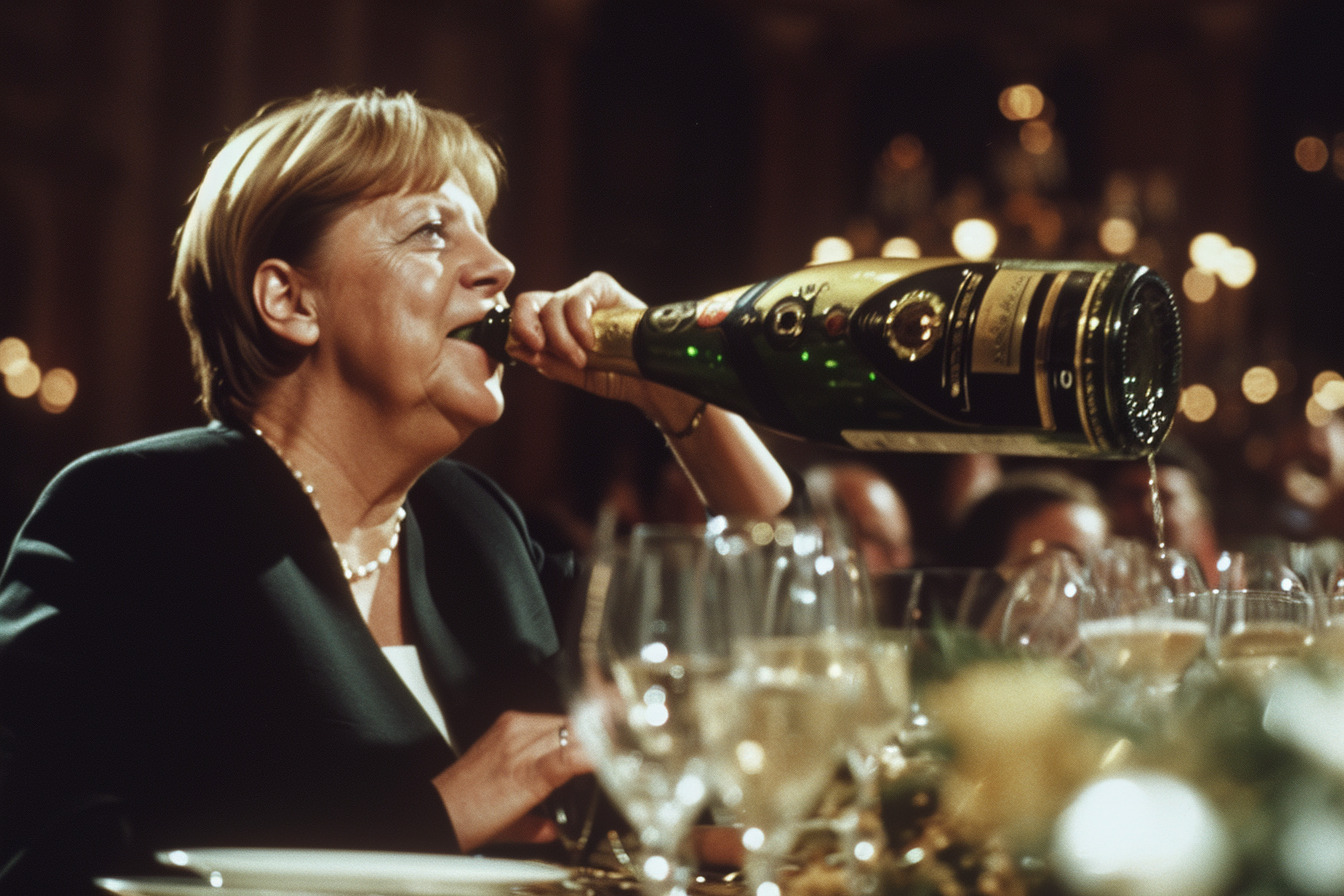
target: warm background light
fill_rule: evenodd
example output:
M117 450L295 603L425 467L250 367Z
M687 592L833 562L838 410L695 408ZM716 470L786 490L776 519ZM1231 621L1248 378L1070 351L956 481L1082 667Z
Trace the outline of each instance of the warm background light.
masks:
M1189 256L1192 263L1201 270L1208 272L1214 272L1218 270L1221 257L1224 252L1231 247L1230 241L1222 234L1210 232L1206 232L1198 235L1192 239L1189 248Z
M60 413L68 409L73 402L77 392L77 380L73 373L63 368L53 368L42 375L38 396L40 406L49 413Z
M1045 96L1039 88L1031 84L1021 84L1004 89L999 96L999 108L1005 118L1015 121L1023 121L1035 118L1043 112L1045 107Z
M1217 276L1196 267L1192 267L1187 270L1182 279L1182 289L1187 298L1193 303L1203 303L1212 299L1215 294L1217 286Z
M1212 389L1205 385L1195 384L1185 388L1182 392L1179 409L1185 416L1193 422L1204 422L1212 418L1217 408L1217 399Z
M1123 217L1111 217L1102 222L1099 228L1098 237L1099 242L1105 251L1116 256L1124 255L1132 251L1137 243L1138 233L1137 229L1133 222Z
M816 264L852 260L855 256L854 250L851 243L842 237L833 236L823 238L814 244L812 254L811 263Z
M1256 366L1247 370L1242 377L1242 391L1247 400L1254 404L1265 404L1277 394L1279 386L1278 377L1268 366Z
M921 250L919 245L914 239L907 237L894 237L883 244L881 256L891 258L921 258Z
M27 345L20 339L16 337L8 337L0 340L0 376L7 376L12 372L16 372L30 360L30 352Z
M918 167L924 159L924 150L922 141L916 136L911 134L902 134L895 137L888 143L883 159L883 163L899 171L909 171Z
M1225 235L1212 232L1204 232L1191 239L1189 247L1189 257L1196 269L1216 276L1230 287L1241 288L1249 284L1255 275L1257 266L1255 256L1246 248L1234 246Z
M997 230L989 221L978 218L971 218L960 221L953 229L952 240L955 251L962 257L974 261L986 260L993 256L998 240Z
M41 380L41 372L38 366L27 358L7 365L4 377L6 389L10 394L18 398L28 398L37 393Z
M1024 150L1034 155L1043 155L1050 150L1054 142L1054 132L1050 125L1043 121L1034 119L1024 123L1019 130L1019 141Z
M7 337L0 340L0 377L3 377L5 390L14 397L24 399L36 396L41 407L51 413L60 413L68 409L73 402L77 389L76 379L73 373L63 368L54 368L44 374L40 367L31 359L29 346L19 337Z
M1308 423L1313 426L1322 426L1329 422L1333 415L1334 411L1322 405L1314 394L1306 403L1304 411L1305 417Z
M1325 141L1315 136L1308 136L1300 139L1294 147L1294 158L1299 167L1308 172L1316 172L1322 170L1329 161L1330 153Z
M1249 250L1239 247L1230 247L1219 257L1218 277L1230 287L1239 288L1247 286L1255 275L1257 266L1255 257Z
M1344 382L1335 381L1328 384L1321 390L1313 395L1314 399L1326 410L1332 412L1337 411L1344 407Z

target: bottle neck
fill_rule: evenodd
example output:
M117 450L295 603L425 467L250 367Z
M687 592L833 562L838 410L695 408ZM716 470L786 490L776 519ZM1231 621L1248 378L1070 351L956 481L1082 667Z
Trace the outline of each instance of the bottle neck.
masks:
M595 340L594 348L588 353L588 365L590 369L639 376L640 372L636 358L635 334L645 314L645 308L612 308L595 310L592 317Z

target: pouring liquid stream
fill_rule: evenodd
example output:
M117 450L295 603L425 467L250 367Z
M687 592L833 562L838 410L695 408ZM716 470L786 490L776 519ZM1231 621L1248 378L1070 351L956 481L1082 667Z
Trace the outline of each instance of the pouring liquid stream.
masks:
M1157 469L1154 452L1147 456L1150 476L1149 481L1157 550L1165 551L1165 528L1164 517L1160 497L1157 475Z

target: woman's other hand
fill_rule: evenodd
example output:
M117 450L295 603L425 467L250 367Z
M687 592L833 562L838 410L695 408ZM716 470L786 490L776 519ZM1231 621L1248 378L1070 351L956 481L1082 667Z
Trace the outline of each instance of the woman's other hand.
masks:
M453 823L462 852L472 851L489 842L542 843L556 839L559 833L553 821L529 813L558 787L576 775L592 771L591 761L568 732L565 716L506 711L484 735L433 781Z

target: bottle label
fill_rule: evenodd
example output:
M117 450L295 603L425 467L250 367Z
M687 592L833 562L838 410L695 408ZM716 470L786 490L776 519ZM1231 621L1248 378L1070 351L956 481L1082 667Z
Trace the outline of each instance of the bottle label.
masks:
M971 373L979 373L1015 375L1022 371L1021 350L1032 298L1044 274L1038 271L1004 269L995 274L986 288L976 320L972 341Z
M1047 440L1042 433L911 432L901 431L847 429L841 431L841 438L852 448L864 451L888 451L906 453L984 453L1004 455L1041 455L1091 457L1098 456L1097 448L1081 438L1071 442L1057 438Z
M724 321L736 305L737 295L727 296L721 295L702 301L697 308L697 325L702 328L716 327Z

